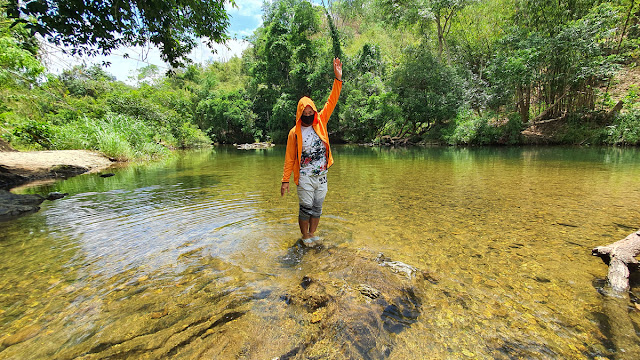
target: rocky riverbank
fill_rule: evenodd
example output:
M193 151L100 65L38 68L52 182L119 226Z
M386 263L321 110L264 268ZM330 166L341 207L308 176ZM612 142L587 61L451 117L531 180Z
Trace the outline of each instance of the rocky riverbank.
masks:
M45 199L54 199L46 195L24 195L12 194L7 190L31 182L45 179L66 178L86 173L94 173L109 168L113 163L110 159L98 153L85 150L69 150L20 152L10 151L0 151L0 221L9 219L26 213L30 213L38 210L40 205Z

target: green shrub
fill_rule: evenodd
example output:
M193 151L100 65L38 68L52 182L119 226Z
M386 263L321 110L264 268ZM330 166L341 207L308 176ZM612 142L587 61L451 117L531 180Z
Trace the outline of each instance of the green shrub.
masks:
M32 120L29 120L14 127L12 134L20 141L27 143L34 143L39 145L45 149L50 149L52 146L52 130L50 124L44 122Z
M553 143L579 145L587 145L602 144L606 142L606 136L603 135L603 130L602 119L596 112L584 114L578 113L570 114L563 120L559 123L557 128L552 133L553 139Z
M459 112L452 123L453 127L444 133L444 140L451 145L458 145L462 144L469 145L485 145L501 143L501 139L505 130L512 131L513 126L498 126L498 124L490 123L490 116L486 115L480 117L474 114L472 110L466 109Z
M501 127L502 134L500 139L500 143L505 144L511 145L520 144L522 140L523 123L520 115L516 113L513 113L509 115L508 121L505 125Z
M201 130L196 126L192 124L188 123L183 123L182 126L176 129L177 130L180 146L182 148L194 148L210 146L212 144L212 140Z
M92 136L93 130L89 124L88 119L84 118L83 120L79 120L73 123L66 123L53 127L53 132L52 136L53 148L58 149L97 149L96 145L94 141L95 137Z
M630 111L618 114L614 119L612 125L606 127L606 133L607 137L605 141L609 144L618 145L640 145L640 109L635 108Z

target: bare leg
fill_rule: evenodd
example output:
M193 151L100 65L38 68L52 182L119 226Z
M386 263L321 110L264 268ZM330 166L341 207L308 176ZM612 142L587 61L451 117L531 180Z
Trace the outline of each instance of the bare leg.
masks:
M319 224L320 218L318 217L311 217L309 221L309 236L312 237L314 236L315 231L316 231Z
M307 239L311 237L312 236L309 231L310 225L309 227L310 222L309 220L305 220L299 219L299 225L302 236L303 239Z

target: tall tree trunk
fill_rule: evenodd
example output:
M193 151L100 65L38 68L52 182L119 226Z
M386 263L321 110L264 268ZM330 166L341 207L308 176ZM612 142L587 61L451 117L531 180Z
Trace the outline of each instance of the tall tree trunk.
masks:
M443 50L444 46L444 30L441 23L441 18L439 14L436 14L436 24L437 28L438 44L438 58L441 59L442 57Z
M525 124L529 122L530 95L531 87L527 85L524 89L522 86L518 86L517 93L518 110L520 114L522 123Z
M631 1L623 28L617 48L616 52L619 53L620 51L621 45L626 32L630 17L632 11L635 4L635 0L631 0Z

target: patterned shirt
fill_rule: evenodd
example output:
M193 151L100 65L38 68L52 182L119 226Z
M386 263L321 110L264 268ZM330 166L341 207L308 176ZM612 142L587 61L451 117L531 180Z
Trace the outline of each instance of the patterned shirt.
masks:
M300 174L308 176L314 176L325 175L327 172L327 168L326 149L325 145L313 129L313 127L311 126L301 128L302 134L302 149Z

